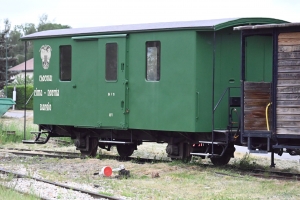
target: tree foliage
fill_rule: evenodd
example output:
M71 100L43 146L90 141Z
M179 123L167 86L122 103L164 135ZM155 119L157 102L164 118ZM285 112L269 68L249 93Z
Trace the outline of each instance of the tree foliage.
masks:
M48 20L48 14L44 14L40 17L39 22L39 23L36 27L36 25L32 23L25 23L20 25L16 25L13 30L9 32L9 44L13 44L17 45L13 48L13 54L17 59L16 64L19 64L25 62L25 43L19 39L22 37L36 32L37 32L49 30L72 28L68 25L64 25L56 23L53 22ZM32 58L33 58L33 44L31 41L27 41L27 52L26 59L28 60Z
M4 22L5 27L4 30L0 30L0 89L2 89L5 85L7 79L7 83L9 83L13 81L13 80L10 79L10 77L16 74L17 73L15 73L8 71L8 69L16 64L16 57L14 57L12 48L13 49L15 45L9 44L7 38L6 38L10 30L10 23L8 19L5 19Z
M13 82L8 85L11 85L15 86L18 85L25 85L25 77L21 75L17 75L16 77L15 75L15 78ZM26 75L26 85L33 85L33 77L31 77L28 75Z
M49 30L60 29L72 28L68 25L64 25L50 22L49 20L48 22L48 15L44 14L40 17L40 21L36 29L37 29L37 32Z
M59 29L72 28L68 25L64 25L52 22L48 20L48 14L43 14L39 20L39 24L35 25L34 23L25 23L20 25L16 25L11 31L11 24L8 19L4 20L4 30L0 30L0 91L5 84L6 80L6 59L9 68L21 63L25 62L25 43L19 39L26 35L41 31ZM27 49L26 60L33 58L33 42L27 40ZM9 78L17 73L8 72L8 82L14 81ZM7 48L7 54L5 53Z

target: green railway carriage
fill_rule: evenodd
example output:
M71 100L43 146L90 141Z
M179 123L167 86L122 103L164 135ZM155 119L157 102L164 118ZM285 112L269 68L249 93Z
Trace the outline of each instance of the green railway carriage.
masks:
M95 155L98 147L110 150L111 145L116 145L120 156L129 156L142 142L151 141L168 143L167 152L170 157L184 159L194 155L203 156L210 152L211 159L216 164L224 164L228 162L234 151L233 144L239 144L239 127L233 122L238 122L240 99L240 65L241 61L240 50L241 32L232 30L234 26L271 23L276 24L285 22L281 20L266 18L237 18L233 19L208 20L185 22L175 22L72 29L54 30L35 33L22 38L22 40L34 42L34 122L40 126L37 139L33 141L23 141L27 143L44 143L48 141L40 141L39 134L46 132L49 137L70 137L75 139L76 148L86 155ZM272 42L267 38L261 37L260 40L253 41L254 45L249 47L249 58L247 62L251 65L254 60L264 60L265 64L258 70L269 71L272 63L267 54L261 54L262 51L267 52L272 49ZM249 70L247 76L260 79L260 72ZM263 79L270 79L267 74Z

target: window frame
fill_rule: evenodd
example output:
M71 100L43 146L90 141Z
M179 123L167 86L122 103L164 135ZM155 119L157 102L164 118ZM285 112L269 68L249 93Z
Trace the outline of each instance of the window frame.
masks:
M70 45L60 45L59 48L59 80L64 82L71 81L72 79L72 46ZM65 78L62 72L66 70L70 71L69 72L69 77ZM70 48L69 52L66 53L66 49L63 48ZM69 63L69 66L66 65L66 62ZM64 54L63 56L61 55ZM65 60L68 59L67 61ZM65 57L67 58L64 58Z
M146 64L145 75L145 80L148 82L159 82L161 78L161 42L157 40L155 41L147 41L145 47L146 45L146 61L145 66ZM156 69L155 80L151 79L149 79L149 75L148 71L149 69L148 63L149 65L148 58L148 48L150 48L151 47L155 47L157 48L156 59Z
M105 44L105 81L108 82L117 82L118 80L118 56L119 52L118 50L119 46L117 42L109 42ZM107 52L108 53L107 49L108 45L111 45L112 44L116 45L115 49L116 51L113 56L114 56L115 62L115 66L112 67L114 68L109 68L108 63L108 56ZM114 76L115 79L108 79L108 69L113 69L115 73Z

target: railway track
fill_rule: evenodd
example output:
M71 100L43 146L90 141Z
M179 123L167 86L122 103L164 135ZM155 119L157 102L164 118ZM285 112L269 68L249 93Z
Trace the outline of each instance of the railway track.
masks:
M58 158L74 159L75 158L85 158L81 156L80 153L64 152L55 151L43 150L34 150L24 149L10 148L8 149L0 149L0 152L5 152L10 153L21 156L26 156L39 157Z
M269 179L286 180L296 181L300 181L300 174L291 173L287 173L279 175L278 174L277 176L278 172L267 171L263 171L258 173L254 172L243 172L236 174L230 174L218 172L215 172L216 175L226 176L230 176L239 178L243 178L246 176L258 177L259 178Z
M2 168L0 168L0 173L10 175L8 176L12 176L15 178L32 179L32 180L48 184L74 191L80 192L81 193L86 194L94 198L95 199L101 199L116 200L120 200L120 198L114 197L109 196L100 194L86 190L85 190L78 188L55 182L39 178L36 178L31 176L25 175L18 173L13 172ZM45 200L49 200L49 198L45 197L41 197L41 199Z
M270 170L254 169L255 168L247 169L240 168L233 166L229 165L227 166L222 166L228 169L234 170L238 173L233 176L237 176L242 177L246 175L263 178L270 179L291 180L300 181L300 174L298 173L283 172L279 171ZM44 157L72 159L77 158L85 158L80 155L80 153L70 152L65 152L46 150L34 150L15 148L9 148L7 150L3 149L0 149L0 152L6 152L11 153L16 155ZM123 158L119 156L115 155L107 155L101 154L101 159L112 159L122 161L131 161L140 164L149 163L172 162L168 160L160 160L145 158L137 157L133 157ZM203 167L215 168L216 166L208 164L201 164L202 168ZM232 176L234 174L227 174L216 172L216 174L223 175Z
M11 153L16 155L31 156L43 157L60 158L72 159L77 158L81 158L83 159L87 157L81 155L80 153L70 152L53 151L49 150L36 150L17 148L13 148L1 149L0 147L0 152L6 152ZM140 164L158 162L170 162L170 160L156 159L137 157L132 156L124 158L117 155L113 155L101 154L99 159L112 159L120 161L131 161Z
M300 181L300 174L298 173L283 172L279 171L266 170L256 169L250 169L250 173L249 173L251 176L263 178L272 179L290 180L296 181Z
M300 174L298 173L285 172L279 171L269 170L257 169L251 168L247 169L235 167L229 165L227 166L223 166L223 168L227 168L228 169L233 170L237 173L233 174L231 174L220 172L215 172L215 174L223 176L231 176L235 177L242 178L246 176L251 176L260 178L271 179L285 180L300 181ZM205 164L200 164L205 167L215 168L217 166Z

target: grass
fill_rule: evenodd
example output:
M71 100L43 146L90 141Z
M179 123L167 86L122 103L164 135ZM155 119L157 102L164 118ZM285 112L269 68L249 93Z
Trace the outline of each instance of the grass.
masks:
M235 162L232 164L238 168L243 169L250 169L265 168L260 166L256 163L254 158L249 155L251 154L246 153L241 159L233 161Z
M115 196L111 193L107 192L99 192L99 194L108 196L112 196L110 197Z
M175 164L155 164L150 168L157 168L160 173L160 178L153 179L148 175L136 176L137 171L132 171L133 176L126 180L122 180L119 185L115 180L107 180L105 185L111 185L114 191L119 191L123 196L139 199L145 198L150 199L269 199L299 199L299 193L296 188L300 186L299 182L287 181L281 181L277 180L256 178L248 176L239 176L233 169L213 168L181 163ZM242 158L240 163L245 166L252 166L254 158L253 158L248 155ZM230 175L236 175L234 176L221 176L216 174L216 172L221 171ZM145 168L143 172L147 172Z
M9 122L11 120L7 117L2 117L0 123L0 144L14 143L18 143L23 141L22 140L24 139L24 124L23 124L21 119L15 121ZM32 124L28 124L26 127L26 136L29 137L31 131L35 131L37 130L37 126ZM7 131L13 131L16 133L14 134L7 134L6 130Z
M184 163L180 161L174 161L170 163L155 162L151 163L140 164L139 158L154 158L157 160L167 160L164 144L146 143L138 147L138 151L133 152L137 159L132 161L126 161L120 162L116 160L108 160L103 158L101 154L117 154L116 148L112 148L111 153L104 150L99 151L98 159L77 159L65 160L49 158L41 159L37 158L29 159L25 159L21 162L14 159L0 163L0 167L10 166L12 169L16 169L20 166L27 169L27 172L35 172L46 179L63 182L68 181L90 185L100 185L99 189L99 193L109 196L121 195L133 199L241 199L270 199L274 200L289 199L300 199L300 193L298 189L300 186L300 182L268 179L251 177L246 175L242 176L237 168L251 169L252 168L259 168L264 169L269 167L270 163L270 159L257 157L247 154L236 154L236 158L232 159L228 167L213 167L201 165L208 164L211 162L194 156L190 163ZM130 171L130 177L121 179L110 177L96 176L92 173L97 172L104 166L110 166L115 169L121 164L125 165L126 170ZM276 160L276 170L299 172L299 164L295 161L284 161ZM13 121L10 126L6 121L11 119L4 119L0 123L1 130L17 129L16 135L23 136L23 129L18 130L18 126L24 124L19 121ZM71 147L61 147L59 144L52 143L45 145L27 145L26 148L45 148L59 150ZM15 145L11 143L14 139L9 139L1 133L0 144ZM151 176L153 172L158 173L160 177L154 178ZM0 187L0 200L2 198L4 191ZM15 199L12 196L4 199ZM20 141L17 137L15 141ZM32 128L36 131L36 127ZM16 199L23 199L18 197Z
M14 189L7 188L1 185L0 186L0 200L36 200L41 199L37 197L29 194L23 194L13 190Z
M35 163L28 159L26 168L33 169L37 169L42 177L51 179L57 181L73 181L79 183L90 185L95 184L105 188L98 191L109 196L121 195L133 199L273 199L299 199L300 193L298 190L300 183L293 181L285 181L269 179L257 178L249 176L241 176L235 169L236 165L250 167L256 166L262 158L257 158L247 154L231 162L231 167L212 167L200 165L196 163L183 163L179 161L172 163L153 163L139 164L128 161L120 163L118 160L109 160L87 159L83 160L77 159L66 160L48 159L39 160L35 158ZM107 165L115 168L121 164L124 165L126 169L130 171L131 176L126 179L117 179L110 177L94 176L93 173L100 170L103 165ZM160 177L156 178L150 177L152 172L158 172Z
M22 140L24 140L24 119L22 118L16 119L3 116L0 120L0 144L2 145L12 143L22 143ZM26 123L26 131L25 136L26 140L28 140L35 139L35 135L31 134L32 131L36 131L38 130L38 126L33 124L32 119L33 118L29 118ZM58 142L60 141L64 141L69 142L72 146L73 144L73 140L72 142L71 138L65 137L56 137L53 142L59 147L66 146L66 144ZM14 134L7 134L7 131L13 131L16 133ZM42 137L46 137L44 136L42 135Z

